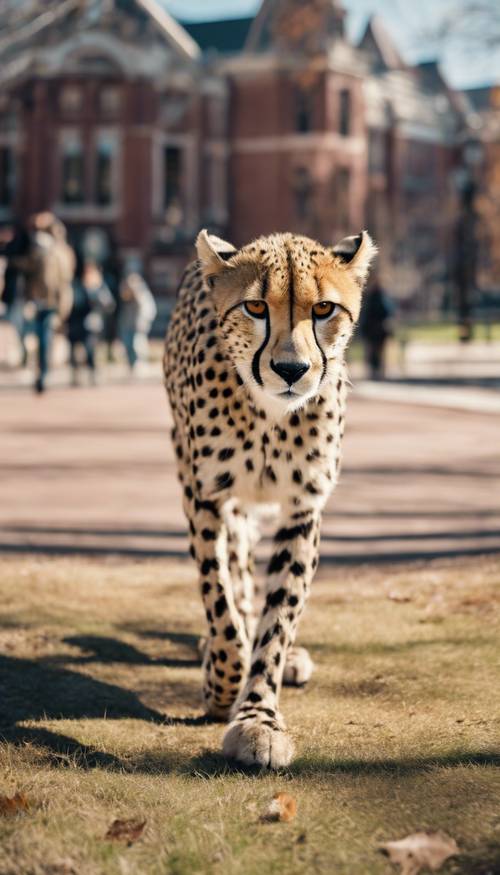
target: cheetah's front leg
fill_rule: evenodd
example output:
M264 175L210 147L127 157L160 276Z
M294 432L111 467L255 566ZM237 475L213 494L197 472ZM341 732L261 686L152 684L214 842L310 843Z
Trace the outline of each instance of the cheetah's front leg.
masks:
M198 499L191 491L192 498L187 509L190 522L192 549L199 568L201 592L208 624L208 637L203 656L203 696L205 708L210 715L227 720L248 673L251 648L244 621L235 604L228 560L227 529L217 502Z
M259 624L254 644L248 682L233 711L234 718L225 735L223 748L225 755L248 765L257 765L277 768L288 765L293 755L293 744L287 732L284 720L278 709L280 693L287 651L294 640L298 621L306 601L317 562L319 517L318 511L313 509L291 515L275 536L276 550L270 561L266 601Z

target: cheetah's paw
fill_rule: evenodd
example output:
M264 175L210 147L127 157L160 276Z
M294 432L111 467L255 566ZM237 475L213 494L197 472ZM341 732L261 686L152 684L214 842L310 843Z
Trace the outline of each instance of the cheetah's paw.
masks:
M291 761L294 751L293 742L285 729L283 721L279 715L275 719L271 719L265 715L249 716L247 712L231 723L225 734L223 744L223 752L226 757L233 759L247 766L256 766L277 769L288 766Z
M307 650L301 647L292 647L288 649L283 677L283 684L287 686L293 686L300 687L305 685L310 679L315 667L313 662Z

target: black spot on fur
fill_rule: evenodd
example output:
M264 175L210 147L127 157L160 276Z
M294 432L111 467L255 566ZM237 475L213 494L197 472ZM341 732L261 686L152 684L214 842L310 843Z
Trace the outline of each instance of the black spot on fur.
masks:
M256 660L251 667L250 673L250 677L254 677L259 674L264 674L266 667L264 660Z
M215 603L214 610L215 608L215 613L217 617L221 617L227 609L227 600L223 594Z
M217 571L219 568L219 564L216 558L212 559L208 559L203 560L201 567L201 571L203 575L208 575L212 569Z
M311 531L313 524L312 520L290 528L283 528L278 531L275 537L275 542L281 542L289 540L293 540L298 537L307 538Z
M302 562L298 561L296 561L291 565L290 570L290 572L295 576L300 576L304 574L305 570L305 566Z
M284 600L286 596L286 589L282 587L277 590L273 592L268 594L266 598L266 604L269 607L276 607L281 604Z
M234 476L229 472L225 472L217 475L215 479L215 487L217 491L222 491L222 490L231 488L234 483Z
M267 571L269 575L270 574L279 573L284 568L285 564L291 560L291 556L290 552L286 548L284 550L277 554L273 555L269 563Z

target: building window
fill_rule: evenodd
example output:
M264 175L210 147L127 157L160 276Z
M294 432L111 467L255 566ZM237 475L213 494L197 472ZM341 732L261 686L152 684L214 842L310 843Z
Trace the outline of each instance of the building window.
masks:
M350 223L351 174L349 168L338 168L334 177L334 200L337 223L338 227L346 231L350 228Z
M295 168L293 183L293 189L295 200L297 218L302 221L310 219L312 210L312 200L314 191L313 184L310 173L307 167L300 166Z
M184 215L183 204L183 151L180 147L174 146L166 146L164 149L164 193L163 202L166 215L167 224L171 227L177 227L181 224Z
M15 185L14 178L14 161L13 150L9 147L0 146L0 207L10 207L14 199L14 189Z
M113 179L115 156L115 143L111 139L104 137L98 138L96 153L95 178L95 202L101 206L108 206L112 204L114 198Z
M66 86L61 90L59 104L63 114L73 115L80 112L83 108L83 94L82 89L75 86Z
M313 128L313 110L312 101L310 93L302 88L295 89L295 130L299 133L309 133Z
M341 89L339 96L339 131L342 136L346 137L350 136L351 130L351 95L350 91L346 89Z
M114 86L107 86L102 89L99 96L99 101L100 111L106 118L116 118L120 112L122 103L121 96L121 92L119 88Z
M379 130L370 130L368 138L368 163L370 174L383 173L386 169L386 136L385 131Z
M62 201L66 204L83 204L85 197L85 178L84 155L81 143L75 140L75 141L65 143L63 147L62 172Z

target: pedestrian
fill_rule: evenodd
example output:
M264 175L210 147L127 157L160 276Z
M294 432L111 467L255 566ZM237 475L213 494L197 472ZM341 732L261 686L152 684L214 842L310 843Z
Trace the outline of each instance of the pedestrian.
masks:
M96 382L96 349L103 332L105 316L114 310L115 304L109 289L98 266L92 262L86 262L77 272L73 285L73 303L67 325L67 334L70 347L70 362L72 370L72 385L78 385L78 372L79 368L78 353L78 348L83 346L92 384Z
M120 310L119 333L125 349L129 365L132 371L137 363L146 361L149 353L148 337L157 312L156 303L150 290L142 276L135 270L127 271L120 287Z
M1 298L5 308L5 317L12 325L19 340L19 362L22 367L26 367L28 356L25 340L27 332L27 325L24 315L24 292L25 280L23 272L20 267L19 260L26 256L29 250L30 240L29 234L22 223L18 223L13 230L12 237L6 244L2 253L5 260L5 269L2 294Z
M29 223L30 235L30 243L28 253L16 260L26 277L26 302L25 313L29 309L28 318L32 318L38 343L38 366L34 388L39 393L44 392L49 365L50 352L55 324L65 322L69 314L72 303L72 284L75 267L75 253L66 240L66 228L50 211L34 215Z
M114 349L115 343L118 338L120 310L120 297L121 271L118 257L112 248L112 253L103 268L103 274L104 280L110 291L114 301L114 309L106 315L104 326L103 336L106 346L106 351L107 361L112 364L115 360Z
M392 320L394 313L394 307L389 297L376 281L369 290L364 301L360 321L360 333L364 343L365 353L365 361L370 378L374 380L383 379L385 372L385 351L387 340L393 335Z

